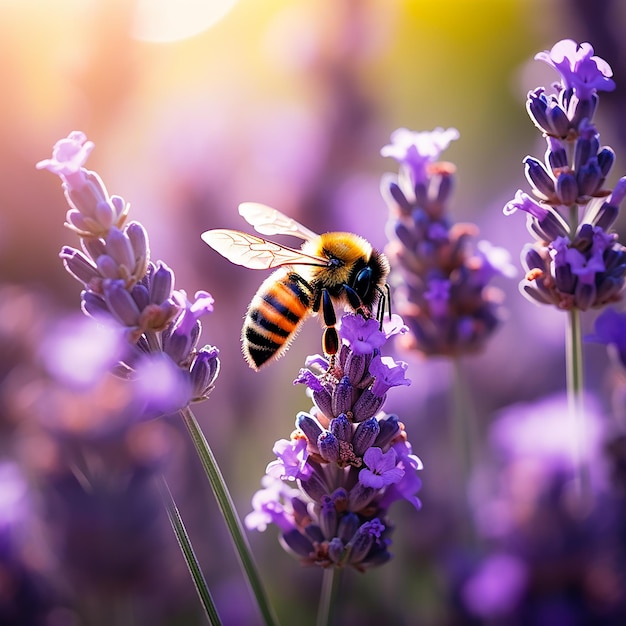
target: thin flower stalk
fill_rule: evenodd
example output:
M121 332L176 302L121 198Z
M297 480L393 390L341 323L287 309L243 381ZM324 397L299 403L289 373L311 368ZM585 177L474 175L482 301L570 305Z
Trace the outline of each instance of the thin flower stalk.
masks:
M609 63L596 56L590 43L578 44L568 38L555 44L552 49L538 53L534 58L548 64L560 74L560 82L554 85L554 93L550 94L542 87L529 92L527 102L528 115L547 141L544 161L528 155L524 160L526 176L531 186L533 197L518 189L514 199L504 206L504 214L509 215L521 210L527 214L527 228L536 241L523 249L522 260L526 273L520 287L523 294L536 303L551 305L568 312L566 339L567 388L573 428L584 428L584 382L580 312L600 308L622 300L626 274L626 250L612 230L626 191L626 177L622 177L612 190L605 185L615 160L613 148L600 145L600 136L593 120L599 101L599 91L612 91L615 87ZM581 496L589 493L589 472L584 460L576 450L578 474L576 481Z
M169 487L164 477L162 475L159 487L164 502L170 523L179 543L180 549L183 554L191 576L204 609L208 621L211 626L221 626L222 623L198 561L178 508L174 500Z

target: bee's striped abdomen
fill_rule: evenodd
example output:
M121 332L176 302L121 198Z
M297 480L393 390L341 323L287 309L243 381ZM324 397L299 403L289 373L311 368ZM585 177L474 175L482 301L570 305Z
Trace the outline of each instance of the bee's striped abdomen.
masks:
M250 365L257 369L269 360L285 351L311 307L311 290L305 282L294 273L280 270L265 281L258 290L248 309L242 333L243 352Z

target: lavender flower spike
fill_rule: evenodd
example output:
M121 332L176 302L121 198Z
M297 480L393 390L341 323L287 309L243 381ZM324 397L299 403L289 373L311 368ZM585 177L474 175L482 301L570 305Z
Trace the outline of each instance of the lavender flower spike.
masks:
M144 227L137 222L126 223L129 207L120 196L110 196L98 175L83 167L94 146L81 131L74 131L55 145L52 158L40 161L36 167L47 169L60 176L70 208L66 216L67 224L80 238L80 249L64 246L60 255L68 272L83 285L82 308L86 314L115 324L127 339L127 344L114 371L136 379L134 387L138 397L138 411L149 417L178 410L191 402L204 400L212 389L219 370L218 350L210 345L197 349L201 328L199 317L213 310L213 298L206 292L197 292L194 302L188 302L184 291L174 291L174 273L163 262L150 262L148 235ZM158 399L154 383L155 377L162 382Z
M621 300L626 280L626 248L617 241L617 235L609 230L615 223L626 188L622 178L612 191L603 187L615 159L612 148L600 146L599 134L592 120L599 100L597 91L612 91L615 87L610 66L594 54L590 43L579 44L569 39L558 42L550 51L541 52L534 58L549 64L561 74L562 82L551 96L545 95L542 88L530 93L527 108L532 120L543 131L546 141L545 165L530 156L524 159L528 179L540 203L519 190L503 210L507 216L519 209L528 213L527 228L538 242L525 248L522 259L526 274L520 286L524 294L537 303L550 304L564 310L598 308ZM560 119L566 119L568 124L559 124L558 133L548 114L548 110L559 111Z
M402 331L404 322L396 317L384 333L376 320L365 320L359 315L349 314L342 318L339 332L342 342L333 366L317 375L310 370L303 370L295 382L305 384L311 390L315 405L308 413L302 412L296 416L296 429L289 440L280 439L273 448L277 459L268 464L264 484L280 478L299 487L287 498L281 489L264 489L253 497L254 511L246 519L247 527L263 530L271 521L280 527L282 544L305 563L334 568L350 567L363 571L388 561L391 529L387 516L389 504L403 498L419 509L419 501L416 496L421 484L416 475L422 464L412 454L402 425L395 416L389 416L380 411L388 390L395 386L410 384L405 376L406 364L379 355L388 337Z
M387 228L389 243L385 249L392 268L391 280L396 286L394 290L394 308L404 319L409 331L401 340L402 346L429 355L460 355L479 351L499 324L501 296L498 290L488 284L493 277L510 275L509 263L497 268L478 247L471 244L479 231L474 224L453 224L447 212L455 182L455 167L451 163L439 161L442 151L459 135L455 128L422 133L399 129L392 134L392 143L381 150L382 156L391 156L401 163L398 175L384 175L380 189L389 209ZM535 211L537 215L548 215L548 209L536 204L525 206L509 203L508 210L523 209ZM549 217L545 227L555 229L554 218ZM489 259L505 259L504 255L491 254ZM541 165L548 181L553 181Z

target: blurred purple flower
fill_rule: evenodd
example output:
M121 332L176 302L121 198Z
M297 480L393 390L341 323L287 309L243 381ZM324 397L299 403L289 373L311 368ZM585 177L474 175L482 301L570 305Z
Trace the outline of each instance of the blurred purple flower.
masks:
M585 341L598 343L614 347L622 366L626 369L626 313L622 313L618 312L614 309L609 308L604 310L595 320L594 329L594 333L584 337Z
M428 167L439 159L440 155L449 145L452 141L459 138L459 132L454 128L445 129L436 127L433 131L414 132L404 128L400 128L391 133L391 143L381 148L381 156L386 157L391 157L397 160L407 171L410 175L412 184L424 184L428 178Z
M522 560L512 555L504 553L496 553L491 555L483 562L475 573L465 584L462 590L463 601L473 615L485 619L505 618L514 613L526 590L528 574L526 566Z
M603 417L595 400L592 396L585 397L585 424L573 425L569 414L567 398L564 394L548 396L537 401L512 405L506 409L497 417L490 430L490 440L495 449L509 459L534 461L541 474L547 478L555 473L563 473L573 476L573 450L579 449L582 457L590 466L596 477L601 476L603 469L600 458L601 443L605 432Z
M455 182L454 164L438 161L442 151L460 134L454 129L438 129L431 133L414 133L400 128L392 136L394 143L382 149L383 156L391 156L400 161L400 169L397 175L386 174L381 181L381 191L389 210L387 229L389 243L385 249L392 268L392 280L395 284L394 306L406 322L409 332L400 340L403 347L417 350L427 355L457 355L475 352L482 348L499 323L499 310L502 299L498 290L487 283L496 276L511 276L512 267L503 251L483 241L478 244L476 251L471 247L471 239L479 233L474 224L453 224L449 217L448 208Z
M88 317L75 315L60 321L45 338L40 350L40 356L48 372L63 383L72 387L84 388L93 386L114 367L121 357L125 342L125 337L121 328L113 324L99 323Z
M190 379L186 372L179 367L165 354L154 353L144 356L135 365L135 378L132 380L137 400L142 408L141 414L143 418L150 417L172 413L188 405L192 399L192 388Z

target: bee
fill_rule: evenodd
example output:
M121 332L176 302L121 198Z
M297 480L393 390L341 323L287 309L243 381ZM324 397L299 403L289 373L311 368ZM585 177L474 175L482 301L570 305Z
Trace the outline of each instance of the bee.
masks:
M273 208L257 203L244 203L239 206L239 214L261 235L291 235L304 240L301 249L287 247L258 236L235 230L217 229L206 231L201 236L207 244L233 263L252 269L277 269L262 283L248 307L241 335L243 353L248 364L255 370L283 355L296 335L305 319L321 311L324 327L322 342L324 353L333 359L339 348L339 338L336 328L335 304L371 318L373 307L378 304L377 317L381 318L386 298L384 290L389 269L388 259L361 236L346 232L332 232L319 235Z

